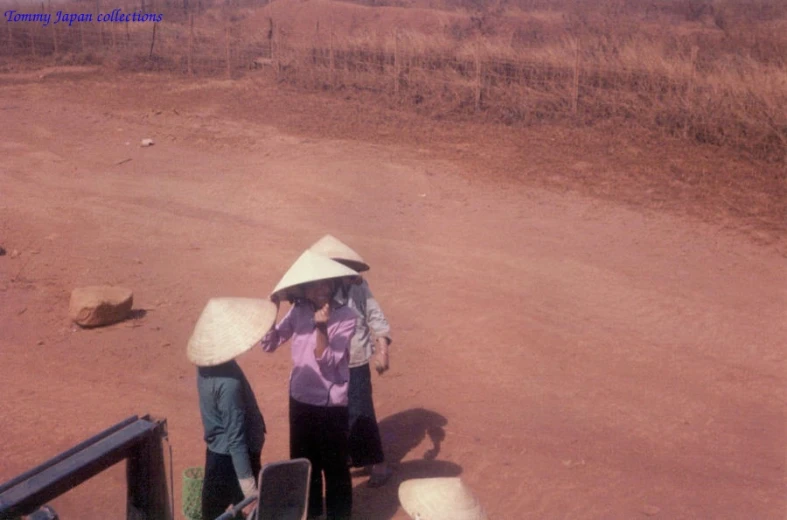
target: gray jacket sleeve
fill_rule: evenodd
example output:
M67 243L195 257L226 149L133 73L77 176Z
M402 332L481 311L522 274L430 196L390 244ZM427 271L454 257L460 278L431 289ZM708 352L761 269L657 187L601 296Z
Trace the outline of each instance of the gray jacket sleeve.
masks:
M230 379L223 387L217 403L222 415L222 420L228 443L228 450L232 460L234 468L239 479L253 477L247 437L245 429L246 409L241 382L235 379Z
M390 326L379 304L373 295L367 282L365 280L361 285L361 289L363 290L366 302L365 308L366 320L375 337L384 337L390 339Z

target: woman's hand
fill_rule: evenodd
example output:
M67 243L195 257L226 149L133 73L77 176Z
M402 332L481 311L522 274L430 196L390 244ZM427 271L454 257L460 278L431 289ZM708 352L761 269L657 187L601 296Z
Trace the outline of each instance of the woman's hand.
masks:
M326 302L323 306L315 311L313 318L315 325L326 325L330 315L330 302Z
M316 342L314 352L315 356L317 359L321 358L328 347L327 326L327 322L330 315L330 302L326 302L321 308L317 309L314 313L313 319L316 331Z
M388 339L384 337L376 339L376 346L374 360L374 365L377 372L381 375L389 369L390 359L389 361Z

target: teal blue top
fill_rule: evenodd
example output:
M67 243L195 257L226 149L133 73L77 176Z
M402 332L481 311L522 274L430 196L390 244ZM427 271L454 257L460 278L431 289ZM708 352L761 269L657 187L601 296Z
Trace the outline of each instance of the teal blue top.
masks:
M238 364L234 360L214 367L198 367L197 383L201 415L204 428L204 439L210 451L231 456L238 479L252 477L250 454L260 453L264 442L266 429L264 419L250 385Z

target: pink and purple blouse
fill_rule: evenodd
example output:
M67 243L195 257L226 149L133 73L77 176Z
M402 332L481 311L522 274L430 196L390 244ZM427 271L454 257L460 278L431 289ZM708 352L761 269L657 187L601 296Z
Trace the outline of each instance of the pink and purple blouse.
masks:
M328 345L320 358L315 358L316 336L317 332L313 321L314 311L309 302L298 302L293 306L282 320L266 334L260 342L265 352L273 352L282 344L292 338L291 348L293 367L290 377L290 396L298 402L318 406L348 406L348 397L350 342L355 330L357 312L347 306L332 308L327 324Z

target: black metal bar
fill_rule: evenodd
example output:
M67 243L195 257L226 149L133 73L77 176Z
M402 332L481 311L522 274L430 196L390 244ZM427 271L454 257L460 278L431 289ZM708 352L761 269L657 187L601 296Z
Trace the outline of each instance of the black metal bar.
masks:
M43 504L71 489L125 458L135 445L158 428L157 424L142 420L137 420L123 428L97 441L78 452L72 454L56 463L20 482L0 494L0 520L30 513Z
M89 446L130 424L138 420L138 416L132 416L124 420L62 453L34 468L21 474L14 478L0 485L0 495L12 487L38 473L56 464Z
M129 451L126 467L127 481L127 520L133 520L141 517L151 520L174 520L174 509L170 508L169 489L167 484L163 445L163 439L166 429L166 420L158 421L156 428L152 434L136 443Z
M258 499L258 495L250 495L234 506L229 510L224 513L214 520L231 520L235 518L245 507L254 502Z

